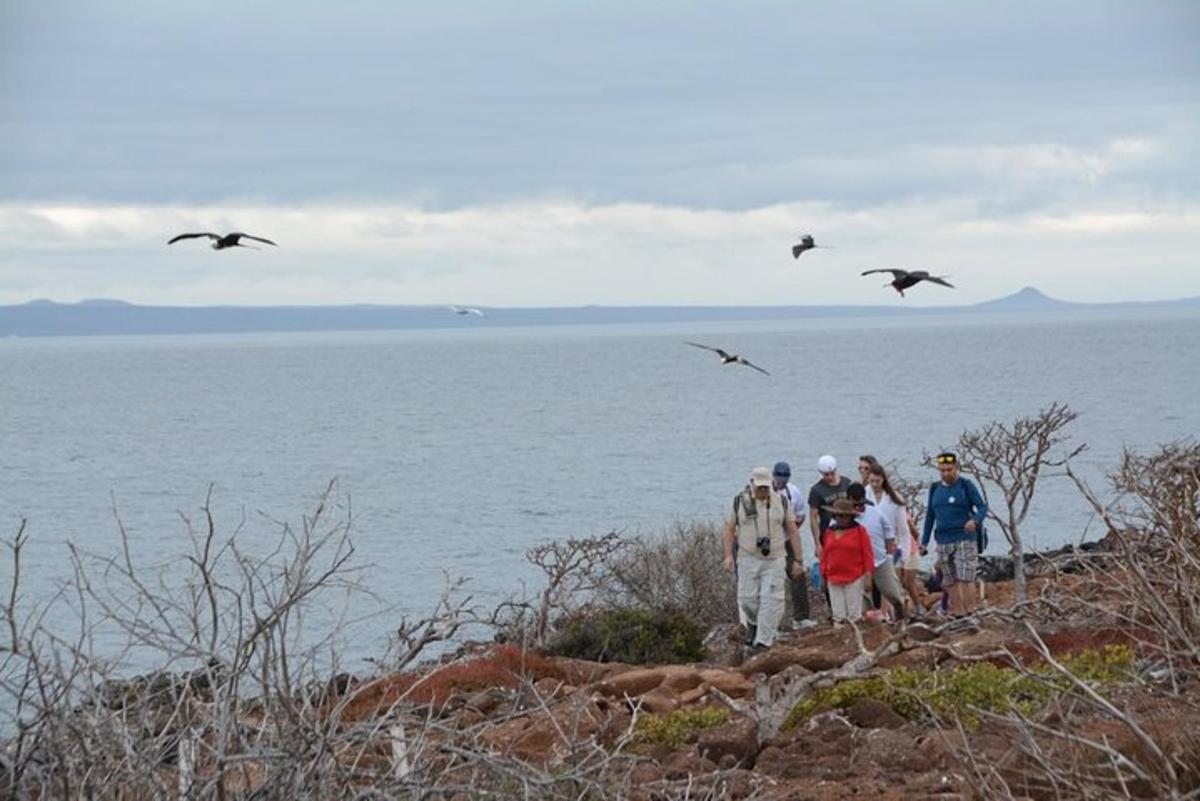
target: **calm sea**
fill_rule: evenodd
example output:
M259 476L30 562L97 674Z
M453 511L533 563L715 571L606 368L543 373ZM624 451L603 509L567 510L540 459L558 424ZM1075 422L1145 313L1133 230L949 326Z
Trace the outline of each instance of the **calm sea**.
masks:
M1066 401L1081 414L1072 436L1090 447L1077 462L1096 484L1125 447L1144 449L1200 431L1200 322L1195 313L1139 317L1128 312L1062 316L1032 313L900 321L856 320L636 325L368 333L0 340L0 535L11 537L21 516L29 520L23 595L29 603L49 596L69 574L67 542L101 554L116 553L118 512L140 563L175 570L188 545L180 513L196 517L210 487L218 529L238 534L249 551L275 543L279 520L298 525L329 481L337 478L337 502L353 509L356 563L367 567L361 579L380 599L412 615L429 612L444 584L444 571L467 577L477 602L484 607L538 578L523 558L527 547L547 540L617 531L651 535L678 521L718 518L753 466L788 459L797 483L810 484L818 455L833 452L850 471L860 452L898 462L909 477L929 478L918 464L923 450L942 449L965 428L1035 412L1054 401ZM1098 535L1097 527L1067 479L1046 479L1029 516L1028 535L1042 549ZM394 618L345 629L347 662L380 652ZM768 377L683 345L692 339L742 353L771 372ZM0 567L0 587L6 594L13 574L6 559Z

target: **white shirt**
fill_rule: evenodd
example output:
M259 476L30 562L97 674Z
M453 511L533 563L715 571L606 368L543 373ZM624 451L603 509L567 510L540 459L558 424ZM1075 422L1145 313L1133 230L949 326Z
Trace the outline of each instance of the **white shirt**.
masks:
M906 559L911 555L913 542L907 522L907 512L906 507L896 503L887 492L881 491L881 497L875 497L873 487L867 486L867 499L874 502L877 509L891 524L896 542L896 547L900 549L902 554L902 559Z
M789 503L793 511L798 529L805 520L809 510L805 494L794 484L789 482L779 491L788 495ZM806 544L811 538L799 535L802 547L807 547ZM799 558L803 564L807 564L808 555L802 553Z
M873 505L868 505L857 517L858 522L866 528L870 537L875 558L875 567L879 566L889 558L887 553L885 541L889 539L896 539L892 523Z

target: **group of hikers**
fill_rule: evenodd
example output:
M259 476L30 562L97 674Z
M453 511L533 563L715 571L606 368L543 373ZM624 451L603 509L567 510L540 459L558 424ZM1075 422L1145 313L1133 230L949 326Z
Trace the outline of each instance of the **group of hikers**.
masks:
M736 575L739 623L746 629L746 644L757 651L771 647L781 627L789 587L795 628L814 627L808 587L823 588L834 628L869 617L904 621L926 612L917 583L921 557L927 554L931 538L936 546L935 570L947 598L947 613L956 616L970 615L978 605L976 586L986 504L977 486L962 474L956 453L943 452L936 457L940 480L931 485L923 525L920 532L904 498L895 490L883 465L870 454L859 457L857 483L840 474L835 456L823 454L817 462L819 478L805 495L791 480L790 464L780 461L771 469L755 467L745 488L734 497L724 528L724 568ZM807 520L813 550L806 550L802 530Z

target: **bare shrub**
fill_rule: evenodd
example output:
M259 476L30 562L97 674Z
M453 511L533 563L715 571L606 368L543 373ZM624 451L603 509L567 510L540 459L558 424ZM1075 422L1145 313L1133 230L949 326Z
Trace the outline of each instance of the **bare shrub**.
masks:
M690 524L676 523L665 535L637 540L607 561L607 577L598 594L599 601L610 607L631 606L665 612L682 612L700 622L711 625L736 620L736 592L734 584L723 568L722 530L712 523L695 522Z
M696 622L709 625L733 620L736 616L735 586L722 567L723 553L720 529L711 523L677 523L663 535L628 539L614 532L598 538L575 538L539 545L527 551L526 558L545 573L546 583L533 600L511 598L500 604L490 619L504 642L522 642L531 647L544 647L566 624L577 627L586 615L636 610L670 616L683 615Z
M964 431L959 437L957 449L962 471L976 480L988 506L988 518L996 523L1009 543L1014 572L1014 594L1017 604L1027 601L1027 585L1024 562L1024 545L1021 527L1026 518L1044 468L1062 466L1086 447L1082 444L1069 452L1054 453L1070 439L1065 430L1078 416L1067 404L1055 403L1033 416L1020 417L1011 422L993 421L977 429ZM932 457L926 453L924 461L927 466L933 466Z
M1113 559L1094 568L1099 580L1112 589L1122 602L1101 610L1138 636L1144 649L1160 659L1177 685L1179 669L1194 676L1200 665L1200 443L1179 442L1162 446L1147 457L1126 449L1119 466L1108 478L1116 497L1106 505L1068 465L1068 473L1106 528Z
M1087 578L1068 587L1050 584L1043 595L1023 611L1019 622L1042 667L1036 674L1010 653L1014 665L1028 676L1049 674L1059 687L1054 703L1035 714L987 714L984 721L1009 743L1010 752L998 763L976 754L960 731L943 732L954 753L973 770L982 793L995 797L1185 799L1200 796L1200 738L1194 733L1200 724L1200 625L1200 445L1183 441L1163 446L1149 456L1126 451L1108 480L1117 497L1106 504L1068 465L1066 470L1107 530L1105 556L1083 562ZM1064 619L1085 620L1094 630L1129 641L1138 655L1138 668L1118 690L1102 689L1071 671L1032 624L1035 617L1051 625Z
M114 799L156 798L223 799L249 796L266 799L357 797L364 786L402 787L387 751L389 718L385 715L345 725L341 716L356 681L339 670L337 633L346 619L344 611L320 632L305 624L318 594L342 596L362 591L352 562L351 517L332 484L296 527L283 521L264 555L245 550L238 534L219 537L208 500L199 525L183 518L191 549L172 565L148 565L139 559L118 517L119 553L115 556L71 549L72 577L54 599L26 610L21 594L21 562L27 535L23 525L7 544L12 560L14 583L0 608L9 640L0 656L0 729L4 736L4 794L15 798ZM443 613L407 629L438 634L411 638L400 660L410 662L418 649L455 627L468 610L442 598ZM152 672L128 676L132 664L152 665Z

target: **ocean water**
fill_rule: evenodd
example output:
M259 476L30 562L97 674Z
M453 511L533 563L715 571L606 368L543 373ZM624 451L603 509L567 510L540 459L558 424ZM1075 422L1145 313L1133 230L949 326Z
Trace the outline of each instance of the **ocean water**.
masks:
M1031 313L911 320L814 320L360 333L0 340L0 536L11 539L21 517L28 521L22 595L28 605L49 598L70 574L68 542L99 555L117 553L119 515L138 563L173 575L189 547L182 516L198 518L209 488L219 534L237 533L247 552L266 551L277 542L280 520L297 525L334 478L338 513L351 509L359 579L375 596L351 601L355 614L387 605L394 611L338 630L349 667L380 652L399 615L428 613L450 574L470 577L469 590L482 608L539 581L523 554L539 541L617 531L650 536L678 521L719 518L753 466L788 459L797 484L815 482L817 456L833 452L850 473L860 452L896 461L910 478L930 479L919 458L950 444L963 429L1036 411L1058 400L1080 412L1072 440L1089 444L1076 463L1097 487L1125 447L1144 450L1200 431L1200 320L1193 314L1109 313L1060 315ZM1029 543L1045 549L1100 534L1095 522L1066 478L1046 478L1025 524ZM689 339L740 352L772 374L719 364L715 356L686 346ZM0 564L0 589L7 595L13 572L5 554ZM328 609L308 621L318 629L333 623ZM998 530L991 551L1003 548Z

